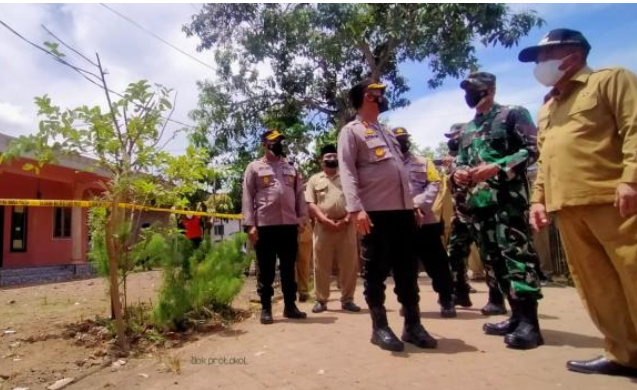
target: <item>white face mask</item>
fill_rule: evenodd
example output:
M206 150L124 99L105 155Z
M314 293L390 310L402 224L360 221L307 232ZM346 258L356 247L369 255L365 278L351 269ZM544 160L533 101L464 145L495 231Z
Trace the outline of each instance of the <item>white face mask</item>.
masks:
M186 218L189 219L193 219L193 215L186 215Z
M564 75L565 71L559 69L563 62L563 59L557 59L537 63L534 71L534 75L537 80L542 84L548 87L554 86Z

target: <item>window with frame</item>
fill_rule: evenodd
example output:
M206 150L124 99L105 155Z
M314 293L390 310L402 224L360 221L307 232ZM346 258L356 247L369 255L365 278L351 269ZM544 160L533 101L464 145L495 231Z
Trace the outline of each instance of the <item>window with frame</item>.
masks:
M214 235L221 236L223 236L224 235L225 227L224 225L214 225L213 229L214 233Z
M64 239L71 237L71 221L72 215L71 208L65 207L55 207L53 215L53 238Z
M28 211L27 207L21 206L15 206L12 208L11 225L11 239L10 252L27 252L27 229Z

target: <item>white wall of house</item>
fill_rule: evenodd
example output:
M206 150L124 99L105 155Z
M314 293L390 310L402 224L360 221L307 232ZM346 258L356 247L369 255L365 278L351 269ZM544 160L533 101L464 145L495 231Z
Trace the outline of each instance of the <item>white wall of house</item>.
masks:
M212 237L213 241L220 241L226 239L230 237L235 233L242 231L242 225L240 220L215 220L212 230Z

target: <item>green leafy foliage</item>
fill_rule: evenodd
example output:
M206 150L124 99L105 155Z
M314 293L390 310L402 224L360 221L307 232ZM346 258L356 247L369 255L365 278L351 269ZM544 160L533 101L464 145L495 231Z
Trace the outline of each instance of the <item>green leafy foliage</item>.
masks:
M232 239L211 245L209 240L205 240L197 250L193 252L182 242L183 235L173 236L166 236L163 244L164 252L169 254L163 263L164 280L153 316L155 325L161 329L183 329L186 325L187 320L196 318L205 317L205 312L212 310L216 311L228 307L236 295L240 292L245 279L243 272L251 261L251 257L245 254L243 250L246 239L246 235L242 233L237 235ZM188 256L189 267L183 267L183 259Z
M191 136L194 144L208 148L212 160L230 165L232 172L244 172L245 166L259 154L259 134L266 128L279 128L289 134L290 153L295 156L302 171L309 173L317 169L310 141L343 126L352 113L346 93L353 84L366 77L380 79L388 85L387 96L392 108L406 107L410 102L406 97L411 83L427 83L429 87L438 87L446 77L458 77L477 67L476 44L512 46L535 27L544 23L533 11L514 13L505 4L387 4L383 3L303 4L251 4L215 3L206 5L183 29L188 36L196 36L200 39L199 50L209 50L213 52L218 71L215 81L203 80L198 83L200 93L198 107L190 114L199 126ZM407 62L423 64L423 79L407 80L401 72L399 65ZM240 176L234 173L225 177L236 205ZM262 70L269 67L272 73L263 74Z

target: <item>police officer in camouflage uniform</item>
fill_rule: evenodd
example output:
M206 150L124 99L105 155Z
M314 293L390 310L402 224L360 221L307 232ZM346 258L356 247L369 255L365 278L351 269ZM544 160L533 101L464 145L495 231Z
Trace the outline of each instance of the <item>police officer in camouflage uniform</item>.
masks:
M455 285L456 303L463 307L471 307L472 303L469 296L470 288L466 279L467 261L473 242L477 243L476 232L473 228L473 217L467 203L467 192L465 188L455 185L452 180L451 185L454 203L454 218L452 222L452 230L448 245L448 249L451 266L454 276ZM504 302L504 297L494 280L486 280L489 287L489 302L480 310L484 316L507 314ZM457 157L460 137L466 125L459 123L452 125L449 133L444 134L449 140L447 144L450 156ZM455 170L455 163L450 171L452 177ZM492 279L489 273L486 274L487 279ZM485 258L487 254L481 252L481 256ZM478 244L478 250L482 250Z
M467 189L467 206L473 217L473 224L479 246L484 254L483 261L486 270L508 298L512 313L509 319L500 323L486 323L483 328L486 334L505 335L505 342L509 347L519 349L531 349L543 344L538 318L538 299L542 298L539 280L535 269L537 255L529 243L532 237L528 223L529 197L529 186L527 176L527 167L537 160L536 129L527 110L517 106L503 106L494 102L495 90L495 76L485 72L477 72L469 75L460 85L465 91L465 99L468 106L476 109L476 116L467 125L461 136L454 182Z

